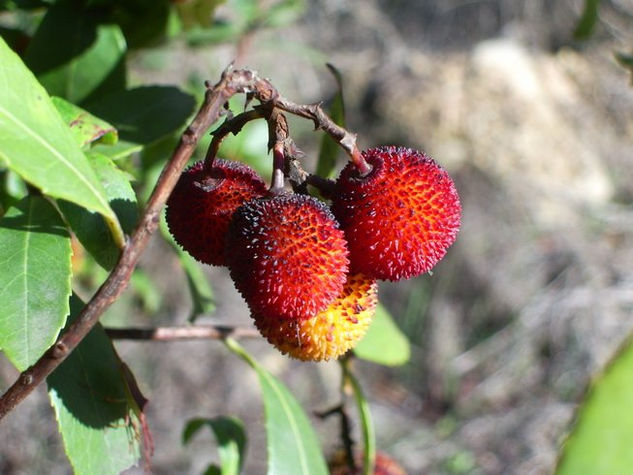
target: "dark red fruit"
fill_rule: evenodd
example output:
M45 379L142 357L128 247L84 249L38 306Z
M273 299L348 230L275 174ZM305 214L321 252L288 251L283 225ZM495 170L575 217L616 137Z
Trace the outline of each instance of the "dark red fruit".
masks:
M264 182L253 169L242 163L215 158L210 174L203 170L203 162L199 162L184 171L167 202L166 220L171 233L180 246L196 259L204 263L214 265L226 265L225 252L225 239L231 217L234 211L245 202L257 197L265 196L266 186Z
M285 193L253 200L240 207L234 214L229 229L226 251L227 263L236 287L243 296L253 312L264 317L307 319L328 307L341 293L346 280L348 268L347 250L344 235L327 206L315 198L305 195Z
M372 169L366 176L362 176L351 162L343 169L337 181L332 208L344 231L348 244L352 272L361 272L373 278L393 281L418 275L428 271L444 256L448 247L453 244L460 226L461 208L459 198L453 182L448 173L431 158L420 152L406 148L389 146L371 149L362 153Z

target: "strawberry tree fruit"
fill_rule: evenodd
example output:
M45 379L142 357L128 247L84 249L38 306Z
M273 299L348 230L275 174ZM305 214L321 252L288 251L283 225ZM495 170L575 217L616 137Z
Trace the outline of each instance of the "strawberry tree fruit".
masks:
M283 353L297 359L315 361L335 359L342 355L355 346L365 334L374 315L377 303L377 286L376 281L362 274L349 275L342 292L327 308L308 319L301 320L267 316L256 313L252 315L261 334L273 345Z
M344 231L350 253L351 272L360 272L377 279L394 281L419 275L432 269L455 240L460 226L461 204L454 183L448 173L431 158L418 151L402 147L389 146L369 149L361 154L372 169L364 176L352 162L346 165L337 180L331 208Z
M246 301L252 312L268 317L298 319L307 319L328 307L342 292L348 271L348 252L343 233L326 204L310 196L283 192L249 201L236 210L230 223L226 247L227 262L234 284Z
M262 178L250 167L239 162L215 159L210 170L206 170L202 161L193 165L182 174L167 202L166 219L170 232L179 245L198 261L208 264L221 266L226 265L225 248L225 239L232 214L240 206L251 199L266 195L266 186Z

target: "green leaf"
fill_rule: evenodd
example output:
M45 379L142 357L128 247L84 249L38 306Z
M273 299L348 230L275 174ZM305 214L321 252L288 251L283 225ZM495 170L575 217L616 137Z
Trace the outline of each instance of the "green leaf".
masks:
M368 402L363 392L360 384L354 374L350 371L348 358L340 362L344 375L345 379L351 386L360 417L361 430L363 439L363 475L370 475L374 474L374 469L376 453L376 448L375 431Z
M285 474L294 475L317 474L327 474L328 472L324 458L315 433L304 411L294 397L283 384L257 363L235 340L226 338L225 342L228 347L245 361L256 371L261 387L265 410L268 454L268 473L278 475Z
M174 87L166 86L146 86L110 94L85 106L90 112L114 125L118 131L121 139L133 143L147 145L183 127L193 111L196 102L191 96Z
M284 0L273 4L264 14L264 24L269 27L278 28L295 22L305 11L307 6L305 0Z
M195 25L198 25L205 28L210 26L215 14L216 8L227 1L225 0L193 0L188 2L176 4L177 11L184 28L187 29Z
M323 134L320 151L318 157L316 174L327 179L333 177L337 159L341 149L340 145L328 134ZM333 99L329 109L329 114L332 120L338 125L345 127L345 112L343 96L342 76L338 70L331 64L326 64L335 79L337 86L337 91Z
M396 366L405 364L410 359L410 345L408 340L395 323L392 317L386 309L380 304L378 304L372 323L366 335L359 343L354 350L354 354L358 357L372 362L387 366Z
M125 87L125 54L127 49L125 39L119 27L112 24L98 24L96 15L79 7L71 2L62 1L49 8L26 52L25 62L50 94L62 97L74 103L79 103L96 94L102 95Z
M137 153L143 150L143 145L125 141L118 140L116 144L109 145L98 143L92 146L91 150L96 153L109 157L113 161L121 160L135 153Z
M58 203L60 208L78 239L84 247L104 269L109 270L113 268L119 257L121 250L109 231L106 223L100 215L93 213L70 202L61 200ZM92 151L87 154L94 169L102 184L111 208L115 211L124 232L130 235L138 219L138 213L136 197L129 181L128 175L122 171L107 157Z
M598 379L593 382L578 413L576 424L563 448L556 472L557 475L596 474L619 474L630 473L633 462L633 410L633 339L629 338Z
M616 59L621 66L629 70L629 71L632 75L632 82L633 80L633 54L627 54L619 52L616 52L615 55Z
M79 107L59 97L52 97L52 101L57 110L64 121L70 128L78 145L83 148L92 143L99 142L108 145L116 144L118 140L118 134L115 128L106 122L96 117Z
M169 242L178 255L180 261L186 276L189 289L193 305L188 321L193 322L199 316L203 314L209 315L214 312L216 308L213 290L199 263L178 245L170 233L163 213L159 224L161 233L167 242Z
M7 212L0 221L0 346L10 361L21 371L35 362L54 342L65 322L69 311L68 301L71 291L71 246L70 237L61 218L55 208L43 198L30 196L23 199Z
M7 209L14 205L23 198L27 196L28 192L26 185L23 180L20 179L18 175L5 168L4 170L0 170L0 218L5 213Z
M141 269L136 268L130 279L130 284L144 311L149 314L153 314L159 310L162 302L162 295L154 282L146 272Z
M72 353L47 379L49 396L54 409L66 453L76 475L86 474L115 475L135 464L140 456L141 428L129 400L129 394L121 367L122 363L101 326L97 324ZM77 297L73 296L71 303L72 314L76 316L84 305Z
M584 10L574 32L574 38L578 40L584 40L590 37L598 20L598 9L600 0L585 0Z
M199 418L189 420L183 432L183 443L186 444L202 427L209 426L216 438L218 443L218 450L220 458L222 475L238 475L241 471L246 443L246 432L243 424L238 418L220 416L218 417L209 419Z
M102 214L106 219L117 240L122 244L123 238L114 213L109 206L104 192L92 168L76 143L70 130L60 117L46 92L21 61L0 38L0 161L17 173L26 181L41 189L43 193L56 198L62 198Z

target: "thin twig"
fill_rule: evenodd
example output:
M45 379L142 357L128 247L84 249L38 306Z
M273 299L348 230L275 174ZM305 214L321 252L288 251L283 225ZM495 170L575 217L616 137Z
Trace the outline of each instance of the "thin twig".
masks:
M172 341L205 339L208 340L217 340L231 337L236 339L251 338L261 338L261 334L254 328L250 327L221 326L213 325L194 325L192 326L160 327L150 328L105 328L106 333L110 338L115 339L157 341L161 341L165 342Z
M340 434L343 445L347 465L351 473L357 473L358 469L354 454L354 447L355 443L352 436L352 425L344 401L343 403L321 412L315 412L316 416L322 419L325 419L331 415L338 414L340 418Z
M208 172L210 172L212 168L213 162L217 155L220 146L225 137L230 133L237 135L248 122L265 117L264 116L264 112L259 108L255 108L241 113L236 116L226 120L218 128L212 132L213 137L204 160L204 169Z
M275 106L283 110L292 114L312 120L316 128L324 130L327 133L347 152L354 164L362 175L366 175L370 172L372 168L366 161L358 148L356 141L356 136L334 122L323 110L320 104L300 105L292 102L282 97L278 97L275 101Z

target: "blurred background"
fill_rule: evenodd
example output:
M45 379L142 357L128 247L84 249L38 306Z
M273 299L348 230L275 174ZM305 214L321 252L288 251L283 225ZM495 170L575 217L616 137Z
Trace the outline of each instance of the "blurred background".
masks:
M583 39L576 35L586 2L579 0L315 0L295 3L278 21L236 30L217 40L193 34L139 49L131 56L130 83L173 84L201 97L205 78L213 82L232 60L269 78L285 97L298 103L327 102L336 93L336 84L325 64L332 63L342 75L348 128L357 133L361 148L392 143L424 150L446 168L456 180L463 206L463 224L456 243L432 274L397 283L380 283L380 298L412 343L412 359L404 367L387 368L360 361L355 364L371 404L380 450L389 454L411 473L549 474L588 383L597 374L633 327L633 91L630 72L616 62L615 53L633 53L633 1L601 0L592 33ZM157 445L152 468L158 474L201 473L217 456L212 435L200 435L184 448L180 437L187 418L231 414L245 420L249 438L245 474L265 473L266 459L261 399L255 374L216 341L160 343L116 342L117 350L133 369L149 402L148 419ZM103 317L104 325L184 325L192 309L180 263L159 235L152 242L140 265L150 290L138 292L139 282ZM3 421L0 473L70 473L44 387L40 388ZM340 371L337 363L299 363L282 356L260 340L243 342L271 372L285 380L309 413L330 408L339 402ZM224 269L206 267L205 272L214 289L217 311L199 322L251 325L247 310ZM249 124L241 140L228 143L224 154L237 159L246 157L267 175L266 124ZM305 168L312 171L321 138L307 121L291 120L291 135L306 154ZM228 25L240 24L247 1L230 0L216 8L215 21ZM338 448L338 422L314 420L327 454ZM4 388L17 376L15 371L2 359L0 377ZM155 154L166 160L173 141L157 144ZM262 9L277 2L259 0Z

